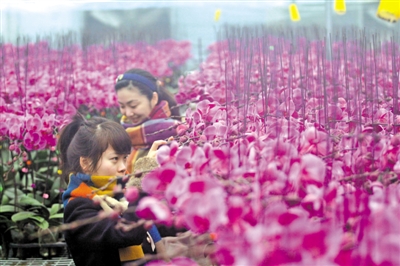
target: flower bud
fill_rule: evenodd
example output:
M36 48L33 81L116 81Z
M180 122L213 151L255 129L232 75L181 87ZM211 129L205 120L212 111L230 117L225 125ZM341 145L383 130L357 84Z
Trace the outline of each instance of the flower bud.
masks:
M131 203L137 200L137 199L139 195L139 191L137 187L132 186L132 187L127 188L126 192L125 193L125 197L127 201Z

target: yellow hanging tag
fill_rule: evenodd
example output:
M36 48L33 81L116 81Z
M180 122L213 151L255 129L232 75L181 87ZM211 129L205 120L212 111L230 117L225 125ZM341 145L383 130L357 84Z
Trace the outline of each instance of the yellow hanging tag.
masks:
M300 16L296 3L295 5L294 3L289 5L290 19L295 22L300 20Z
M396 22L400 17L400 0L381 0L377 11L377 16L382 19L386 20L392 23Z
M221 10L219 9L218 8L215 12L214 17L214 21L217 21L215 22L219 21L221 14Z
M334 3L334 10L337 14L342 15L346 13L346 5L345 0L335 0Z

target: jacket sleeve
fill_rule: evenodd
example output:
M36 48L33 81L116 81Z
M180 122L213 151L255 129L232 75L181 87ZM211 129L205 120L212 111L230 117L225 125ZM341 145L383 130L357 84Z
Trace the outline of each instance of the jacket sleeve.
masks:
M152 119L148 120L137 126L130 127L126 128L126 132L127 132L131 140L133 147L138 148L143 147L150 146L154 141L159 140L167 139L172 136L175 136L177 133L176 129L179 124L177 120L170 118L161 118L159 119Z
M116 226L118 221L110 218L105 218L105 219L95 222L79 226L74 229L66 231L65 236L66 240L70 243L72 242L82 246L90 246L102 248L106 247L115 248L121 248L133 245L140 245L146 236L146 231L142 225L126 232L121 229L117 229ZM102 209L101 206L95 203L91 199L77 198L69 202L64 211L64 223L79 222L81 220L91 218L97 216ZM128 221L138 221L138 218L134 212L125 212L122 217Z

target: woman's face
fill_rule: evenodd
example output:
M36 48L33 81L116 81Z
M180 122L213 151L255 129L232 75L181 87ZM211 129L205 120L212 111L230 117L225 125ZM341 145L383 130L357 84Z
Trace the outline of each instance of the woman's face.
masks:
M153 91L153 96L150 101L145 95L140 92L138 88L134 86L130 86L129 88L127 87L117 90L117 98L120 108L121 113L127 117L130 121L130 122L135 124L139 123L148 118L154 107L157 103L158 99L158 94Z
M125 173L127 169L126 170L126 165L128 154L117 154L111 145L108 146L108 147L103 153L101 157L96 166L96 167L95 171L90 175L97 176L123 176Z

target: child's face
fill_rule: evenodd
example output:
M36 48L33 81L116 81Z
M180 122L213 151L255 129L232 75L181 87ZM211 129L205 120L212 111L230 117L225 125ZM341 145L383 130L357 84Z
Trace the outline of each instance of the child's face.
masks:
M122 155L118 155L113 148L109 145L107 149L103 153L98 163L97 164L96 169L94 173L91 174L94 176L122 176L125 174L126 170L126 163L128 155L129 154Z
M141 122L150 116L152 110L156 104L158 99L157 93L153 93L153 97L150 101L147 97L140 92L138 88L134 86L133 88L123 88L117 91L117 97L120 108L121 113L127 117L130 121L132 123L136 124Z

